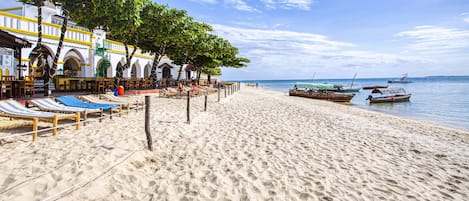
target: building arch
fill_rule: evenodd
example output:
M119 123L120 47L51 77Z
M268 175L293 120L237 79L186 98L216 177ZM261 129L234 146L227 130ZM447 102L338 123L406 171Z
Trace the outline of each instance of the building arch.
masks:
M145 65L144 70L144 77L146 78L150 77L151 73L151 67L152 67L149 63Z
M139 63L137 62L139 61L136 62L132 65L130 73L130 77L138 77L138 78L142 77L141 68Z
M82 64L84 63L84 59L80 52L75 49L71 49L65 54L64 58L63 71L63 75L66 77L77 77L82 76Z
M162 78L171 78L173 77L171 73L171 69L173 68L172 66L166 63L165 63L160 66L158 67L162 69Z
M39 49L40 48L36 46L31 52L29 56L29 61L30 59L28 74L36 79L42 79L43 69L44 71L44 66L48 64L48 65L52 66L53 62L53 57L54 53L52 49L46 45L42 44L44 45L41 45L42 53L43 56L41 60L38 59L40 54Z

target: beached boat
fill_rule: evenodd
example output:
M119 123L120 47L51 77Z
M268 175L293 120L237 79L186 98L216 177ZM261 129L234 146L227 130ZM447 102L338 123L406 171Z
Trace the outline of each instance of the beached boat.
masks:
M366 100L369 100L371 104L372 103L396 102L402 102L409 101L411 94L406 92L403 88L386 88L388 89L380 88L375 88L371 93Z
M366 86L362 87L362 89L367 90L369 90L377 88L388 88L388 86L386 85L375 85L371 86Z
M294 89L290 89L289 91L289 95L292 96L297 96L309 98L325 100L337 102L348 102L353 98L355 94L345 93L341 93L335 92L335 87L329 87L334 85L325 84L307 83L297 83Z
M355 94L349 94L341 93L330 91L324 91L304 90L293 89L289 90L289 95L292 96L297 96L309 98L325 100L337 102L348 102L353 98Z
M402 77L399 79L392 80L388 80L388 83L412 83L412 81L407 78L407 74L404 74L403 77Z

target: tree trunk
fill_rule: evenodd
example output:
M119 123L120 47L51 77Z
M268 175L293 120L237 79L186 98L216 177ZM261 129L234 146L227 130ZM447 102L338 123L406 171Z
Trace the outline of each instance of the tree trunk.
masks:
M202 71L202 67L198 67L197 70L196 80L198 85L200 85L200 79Z
M207 74L208 84L211 84L211 75L209 74Z
M183 66L182 64L178 72L177 81L179 83L182 71L183 67Z
M46 96L51 95L48 93L50 88L50 84L54 77L57 69L57 64L63 45L63 43L65 35L67 29L68 19L68 11L64 9L63 11L63 15L64 19L61 29L61 33L57 49L56 53L54 57L53 63L51 68L47 68L48 70L45 75L47 76L47 84L46 82L46 78L44 81L44 95Z
M157 86L157 68L162 57L164 55L165 49L164 47L160 47L160 51L157 53L155 53L154 59L152 65L150 79L151 82L150 85L151 88L156 88Z
M116 70L116 76L118 79L123 78L123 71L129 68L131 64L131 61L137 49L136 45L129 56L128 46L129 45L125 44L126 58L126 62L124 66L118 66L118 68Z

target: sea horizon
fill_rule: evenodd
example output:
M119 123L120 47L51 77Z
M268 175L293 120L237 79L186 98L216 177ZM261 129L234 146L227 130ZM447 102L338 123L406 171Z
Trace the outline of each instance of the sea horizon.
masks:
M462 129L469 130L469 94L463 92L469 87L469 76L452 76L434 75L436 76L414 77L408 77L414 83L404 84L393 84L387 83L387 80L396 79L396 77L382 78L361 78L353 79L349 78L323 79L296 79L274 80L237 80L237 82L248 83L258 83L258 86L278 91L288 92L288 89L293 88L294 82L311 82L340 84L349 87L353 80L353 87L360 87L372 85L387 85L390 87L403 87L407 92L412 94L410 101L401 103L389 103L371 104L366 101L366 97L370 94L370 90L360 90L350 102L350 106L381 112L414 119L427 121L445 126Z

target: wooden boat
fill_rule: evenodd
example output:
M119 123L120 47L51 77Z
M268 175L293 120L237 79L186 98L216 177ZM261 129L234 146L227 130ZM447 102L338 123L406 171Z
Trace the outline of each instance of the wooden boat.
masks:
M348 102L353 98L355 94L348 94L335 92L336 88L334 88L332 84L325 84L311 83L297 82L294 89L290 89L289 91L289 95L292 96L297 96L316 99L327 100L337 102Z
M362 89L367 90L369 90L379 88L388 88L388 86L386 85L375 85L371 86L366 86L362 87Z
M411 94L407 93L406 92L403 88L390 88L386 89L380 88L375 88L371 93L366 100L369 100L371 104L372 103L396 102L402 102L409 101Z
M399 78L401 79L393 80L388 80L388 83L412 83L412 81L407 78L407 74L404 74L403 77Z
M293 89L289 90L289 95L292 96L297 96L309 98L325 100L337 102L348 102L353 98L355 94L352 94L340 93L332 91L310 90L304 90Z

